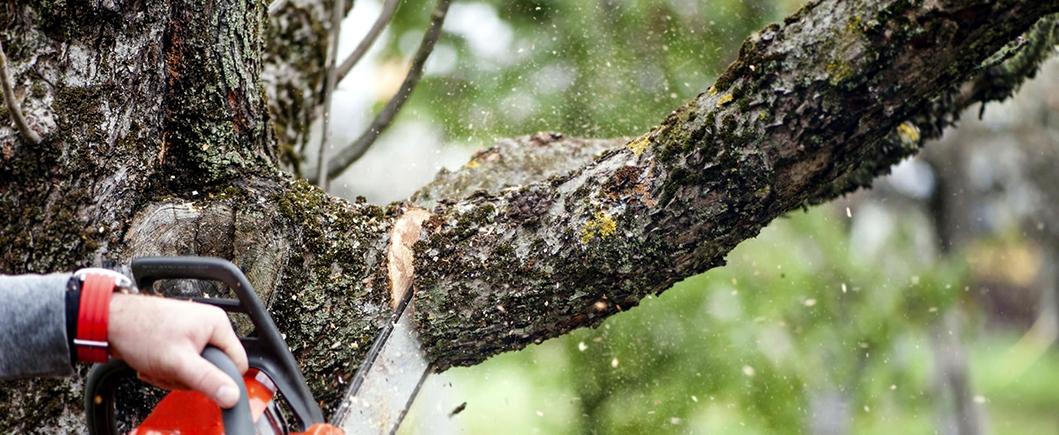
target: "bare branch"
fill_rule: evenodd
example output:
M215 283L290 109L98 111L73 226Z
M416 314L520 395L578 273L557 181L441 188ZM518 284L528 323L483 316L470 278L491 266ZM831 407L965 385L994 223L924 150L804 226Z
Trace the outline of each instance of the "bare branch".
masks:
M400 0L386 0L383 6L383 9L372 27L364 37L350 56L338 66L337 83L341 81L361 59L367 52L377 39L391 19L395 12Z
M436 204L415 245L416 312L425 345L439 367L464 365L581 327L591 326L690 275L720 264L733 245L757 234L766 223L864 162L880 160L877 142L948 90L975 77L973 70L1048 13L1059 12L1059 0L950 0L917 5L904 0L821 0L748 39L738 59L712 89L671 113L655 130L570 172L521 165L524 176L470 185L492 165L517 165L509 150L522 149L528 163L545 153L568 160L596 153L559 144L571 142L550 134L479 154L452 182L469 181L460 189L428 191ZM41 38L35 56L79 46L93 72L84 85L105 90L91 95L92 116L83 116L85 104L54 105L69 134L45 155L9 160L0 184L0 209L0 233L7 242L0 252L0 270L22 272L73 268L80 264L124 264L135 255L184 254L226 256L245 268L258 290L270 290L270 308L300 361L317 399L329 408L340 399L344 381L365 356L391 305L387 252L394 222L408 208L399 204L383 207L331 198L315 187L276 172L274 161L256 158L272 143L270 135L233 132L234 117L200 115L230 111L227 98L247 99L258 114L265 105L257 68L242 43L258 40L257 14L242 14L236 0L216 0L214 9L186 0L143 10L142 24L119 32L100 31L109 20L85 22L75 31L104 36L88 44L62 33L20 25L7 30L21 38ZM0 433L78 432L80 378L67 381L37 380L2 389ZM169 47L168 61L144 62L144 73L129 78L127 59L148 59L159 47ZM179 43L167 46L175 18L190 24ZM225 93L224 76L236 78L246 96ZM102 144L99 125L114 126L108 137L129 139ZM233 33L217 44L217 24L223 21ZM203 71L221 64L225 75L172 73ZM254 130L264 128L265 116L254 116ZM23 2L39 14L44 2ZM170 154L164 161L153 157L165 148ZM77 89L66 98L85 98ZM52 72L72 65L55 63ZM920 132L929 124L913 122Z
M322 136L318 154L318 170L317 179L321 188L325 191L329 190L329 178L324 175L328 164L328 149L330 134L329 128L333 95L337 82L336 68L339 42L341 31L341 23L344 18L345 0L335 0L333 7L330 55L328 61L324 108L322 130Z
M286 4L289 0L275 0L271 2L268 8L268 14L273 15L277 14Z
M411 64L410 70L397 93L376 117L366 131L350 145L338 153L328 166L327 178L335 178L364 154L381 134L391 123L418 83L422 75L424 65L441 33L442 28L451 0L439 0L435 9L432 13L431 22L424 36L420 46Z
M40 136L30 128L26 121L15 97L7 67L7 59L1 44L0 46L0 82L2 82L2 89L4 94L4 98L7 108L13 119L20 133L25 140L33 144L39 144L42 140Z

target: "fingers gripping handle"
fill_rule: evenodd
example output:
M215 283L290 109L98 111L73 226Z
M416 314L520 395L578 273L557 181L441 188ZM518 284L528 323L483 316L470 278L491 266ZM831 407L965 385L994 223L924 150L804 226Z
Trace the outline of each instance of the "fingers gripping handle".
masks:
M272 319L245 276L234 264L220 258L178 256L174 257L144 257L133 260L131 266L139 288L143 292L154 294L153 285L156 281L172 279L193 279L219 281L230 287L239 300L233 301L216 298L196 301L216 305L226 310L246 313L254 324L257 337L242 339L248 354L250 366L265 371L276 385L292 409L302 431L314 423L325 422L319 406L313 398L298 364Z
M239 390L239 399L236 405L229 409L222 409L222 417L226 435L252 435L256 433L251 417L251 413L246 386L241 374L236 366L226 353L213 346L207 346L202 353L203 358L215 365L234 380Z
M122 376L133 371L124 361L113 359L108 363L96 366L90 371L86 385L85 405L88 429L91 435L117 435L117 426L115 422L115 397L118 385ZM247 390L242 377L234 363L224 351L212 346L207 346L202 353L203 358L219 368L227 375L233 379L239 389L239 400L233 408L220 410L226 435L252 435L256 433L252 420Z

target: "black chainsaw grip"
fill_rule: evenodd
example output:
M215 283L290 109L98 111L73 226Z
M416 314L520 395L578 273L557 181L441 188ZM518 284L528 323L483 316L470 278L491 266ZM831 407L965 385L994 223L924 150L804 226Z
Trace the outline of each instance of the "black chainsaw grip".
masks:
M314 399L298 364L273 320L244 275L238 267L222 258L179 256L175 257L143 257L132 260L131 267L140 291L154 295L153 285L156 281L174 279L197 279L223 282L236 294L237 300L218 298L194 298L193 301L217 306L227 311L245 313L255 326L256 336L240 338L247 353L250 367L264 371L275 384L292 411L301 431L306 431L312 424L325 422L322 411Z
M89 373L86 383L85 407L88 430L90 435L117 435L117 426L115 421L116 393L120 379L124 374L134 372L124 361L113 359L107 363L94 366ZM221 350L212 346L207 346L202 353L203 358L216 366L235 381L239 389L240 397L236 405L229 409L221 409L221 413L226 435L252 435L256 433L252 420L247 391L243 378L232 360Z
M84 403L86 414L86 422L89 435L117 435L117 426L115 420L116 393L121 378L124 374L135 372L123 360L111 359L108 363L96 365L90 370L86 381Z
M222 418L226 435L252 435L256 433L251 417L251 413L246 386L241 374L234 363L224 351L212 346L207 346L202 353L202 357L217 367L234 380L239 390L239 400L234 407L227 409L221 409Z

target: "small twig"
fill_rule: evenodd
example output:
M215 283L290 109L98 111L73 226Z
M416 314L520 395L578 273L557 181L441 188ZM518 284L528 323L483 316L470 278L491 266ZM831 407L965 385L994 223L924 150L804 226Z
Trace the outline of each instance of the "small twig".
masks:
M345 14L345 0L335 0L333 5L331 39L331 43L327 72L321 142L318 155L318 171L317 175L318 185L325 191L329 191L329 177L325 176L328 165L328 149L330 134L329 128L333 96L337 81L337 73L336 69L339 43L341 31L341 24Z
M327 178L335 178L363 155L381 134L391 123L418 83L422 75L425 63L440 36L445 17L452 0L439 0L435 9L432 13L431 22L413 59L408 74L397 93L376 117L366 131L356 140L337 154L329 164L327 174Z
M42 139L36 132L31 129L23 115L18 102L16 101L10 77L7 68L7 60L6 55L3 50L2 44L0 44L0 82L2 82L2 87L4 98L7 108L24 140L33 144L39 144Z
M364 37L352 53L338 68L337 81L340 82L361 59L375 42L394 14L401 0L386 0L383 6L383 9L372 27Z
M273 15L277 14L286 4L288 0L275 0L271 2L268 8L268 14Z

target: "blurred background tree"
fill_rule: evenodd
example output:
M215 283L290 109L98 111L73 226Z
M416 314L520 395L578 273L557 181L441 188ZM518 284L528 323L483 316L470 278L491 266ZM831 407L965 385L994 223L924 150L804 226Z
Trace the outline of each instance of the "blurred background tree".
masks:
M811 433L1055 434L1059 429L1059 354L1053 344L1059 330L1056 271L1059 230L1059 64L1054 60L1013 101L966 114L961 125L868 190L778 221L728 255L728 266L689 279L594 330L582 330L470 368L457 368L430 379L402 433L562 433L566 434ZM734 57L744 37L802 7L794 0L572 0L492 1L453 3L423 79L394 124L366 156L332 184L334 194L383 202L407 197L443 166L456 167L500 138L549 130L580 137L636 136L660 122L670 110L705 90ZM349 143L396 92L425 29L433 3L413 0L402 3L377 48L339 85L332 116L336 143ZM349 53L382 5L358 0L344 26L340 50ZM314 173L311 143L304 150L307 173Z

